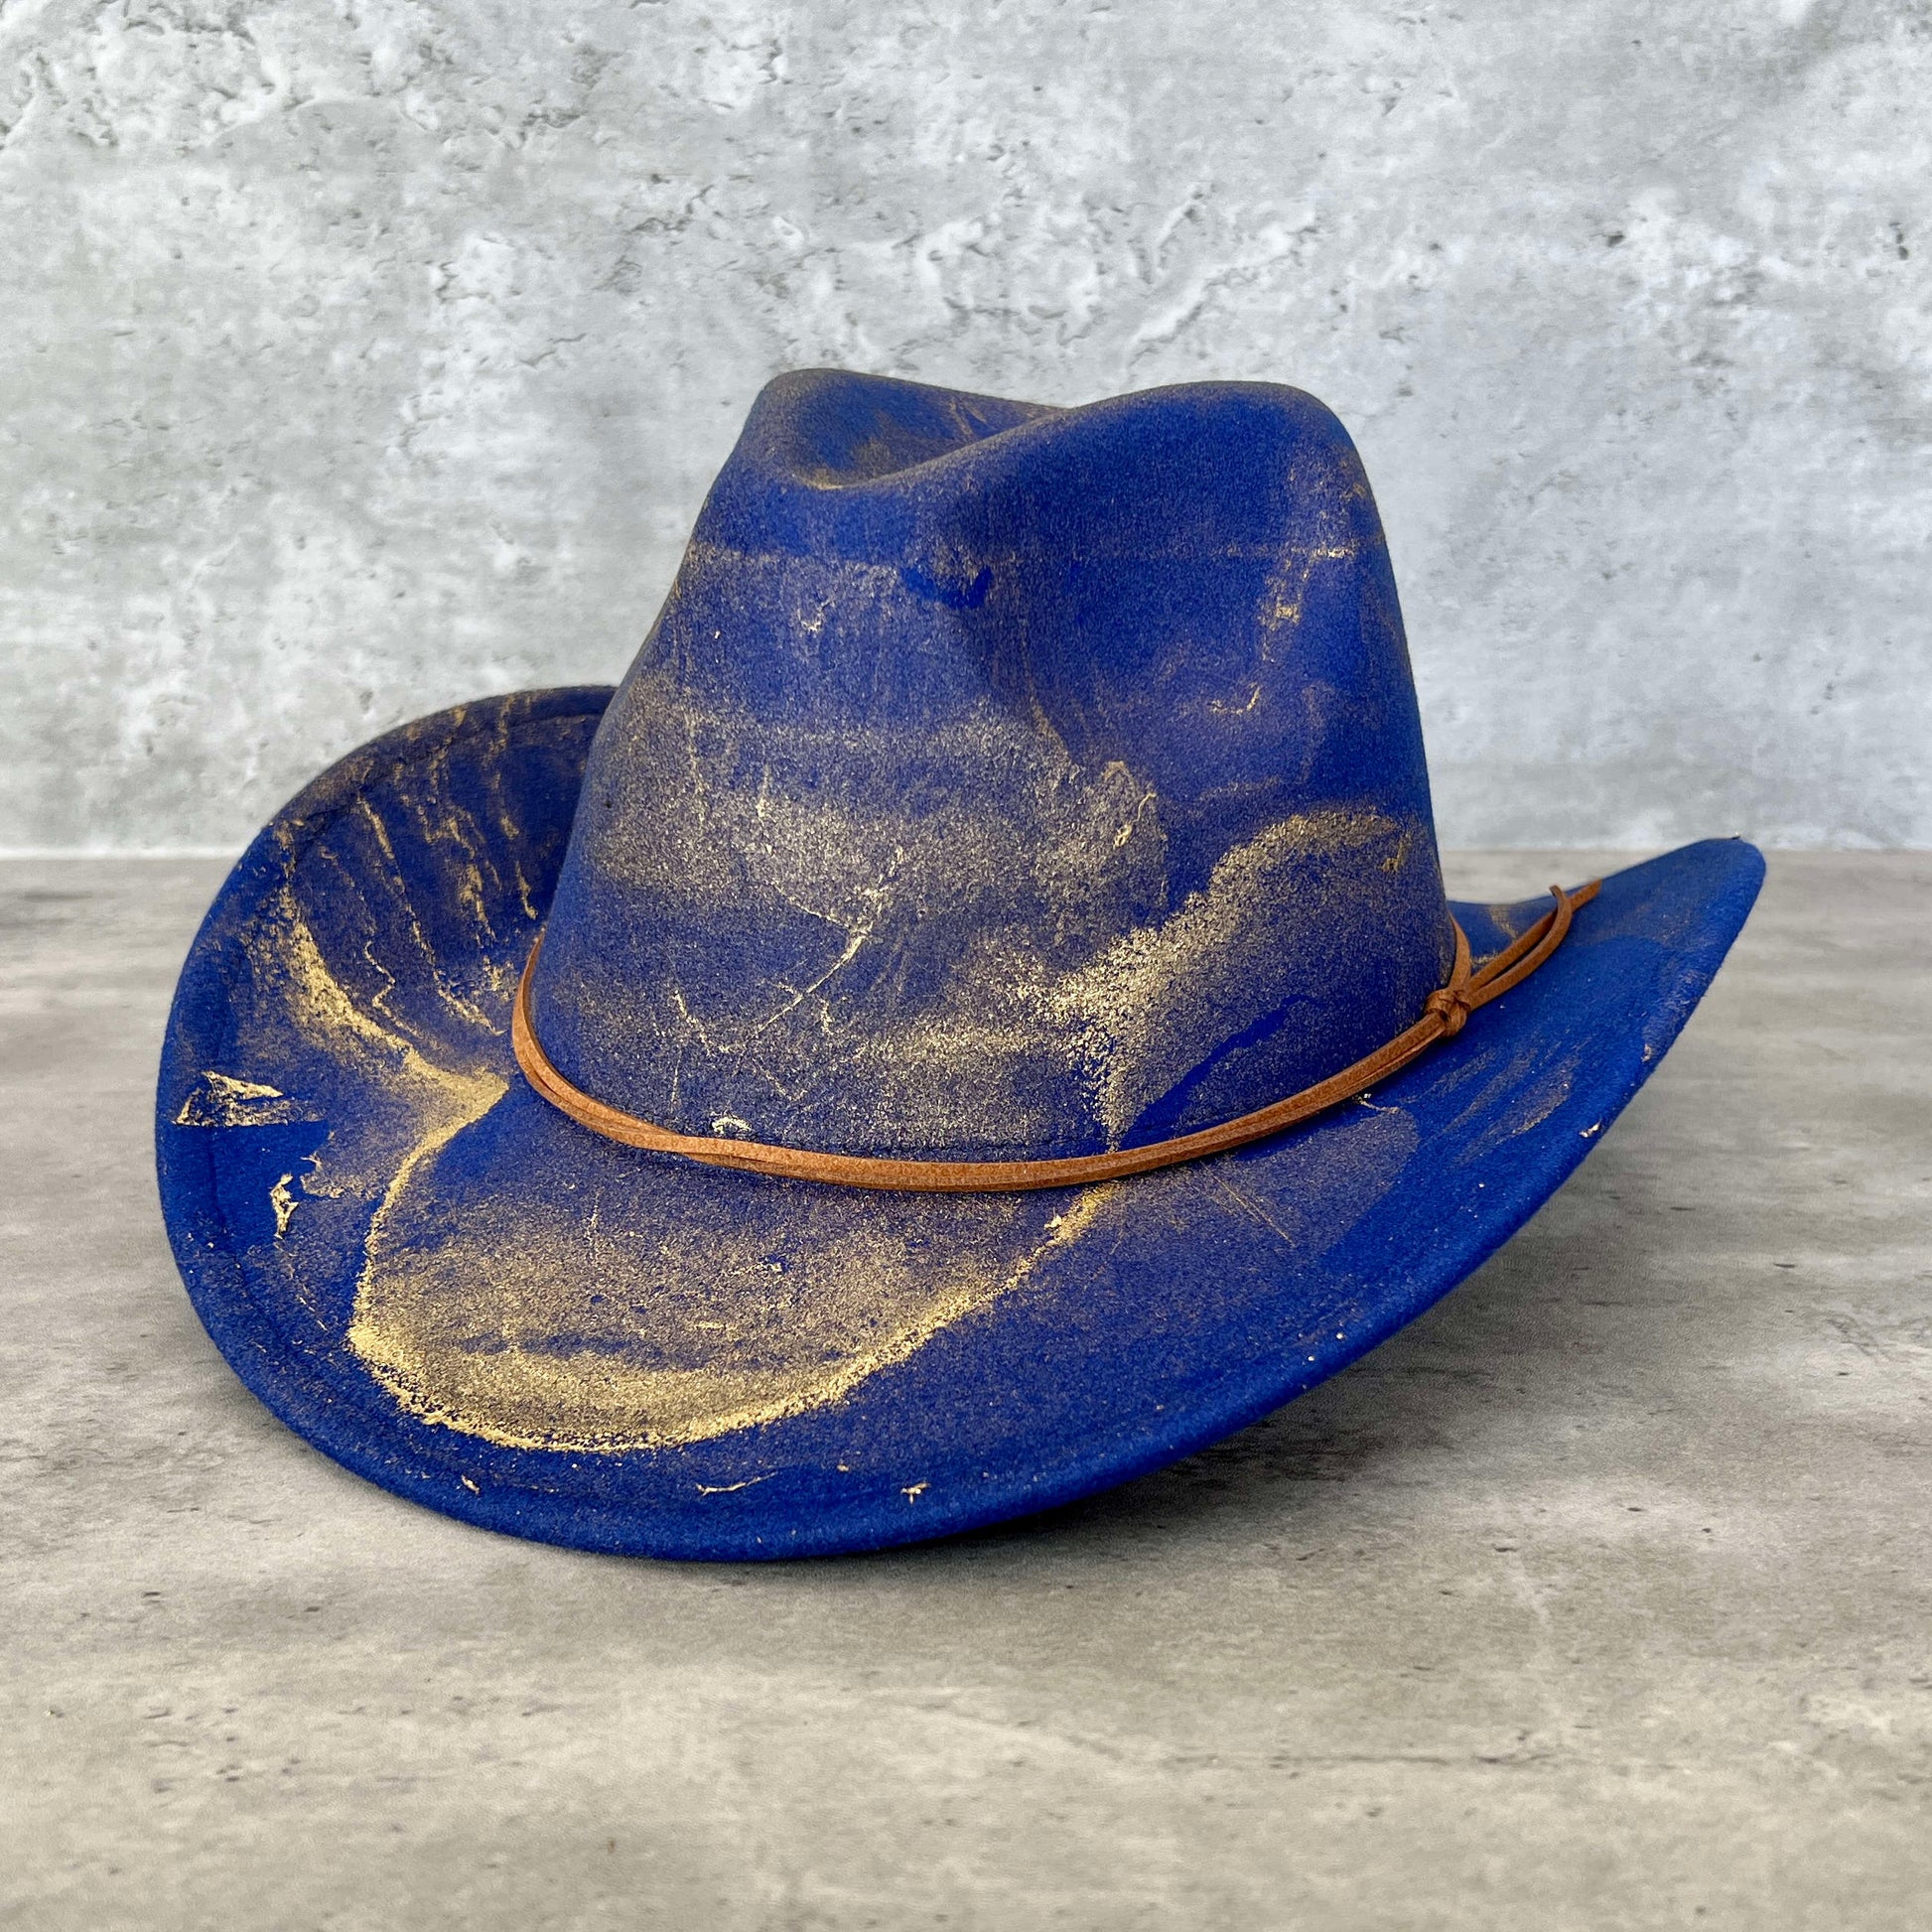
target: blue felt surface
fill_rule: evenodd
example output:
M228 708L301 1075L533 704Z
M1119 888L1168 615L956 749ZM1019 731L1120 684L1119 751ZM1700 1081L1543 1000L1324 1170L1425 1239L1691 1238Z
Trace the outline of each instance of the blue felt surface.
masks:
M711 494L671 599L623 686L492 698L392 732L316 779L255 841L218 896L181 975L157 1096L161 1195L183 1275L211 1335L252 1391L328 1454L402 1495L494 1529L591 1548L683 1557L770 1557L866 1549L959 1530L1073 1498L1188 1452L1331 1374L1449 1290L1548 1198L1659 1061L1743 922L1763 871L1748 845L1706 842L1614 876L1544 968L1384 1088L1273 1143L1098 1188L1019 1195L896 1195L766 1179L619 1147L580 1130L524 1086L508 1046L509 1000L538 929L537 1024L553 1059L591 1092L682 1130L893 1154L1046 1155L1137 1143L1243 1112L1329 1073L1409 1026L1448 969L1450 941L1402 624L1372 499L1346 434L1312 398L1265 385L1193 385L1063 412L866 378L810 375L772 385ZM1456 908L1480 956L1546 907Z
M182 975L162 1068L158 1130L163 1197L176 1252L201 1315L238 1374L277 1415L347 1466L409 1498L499 1530L593 1548L685 1557L763 1557L860 1549L958 1530L1086 1494L1213 1441L1331 1374L1430 1305L1520 1226L1588 1150L1666 1050L1741 924L1762 877L1758 854L1738 842L1707 842L1612 877L1549 966L1376 1095L1281 1142L1137 1180L1054 1265L821 1410L703 1443L613 1455L501 1449L405 1412L344 1341L378 1192L300 1202L289 1226L312 1216L299 1254L279 1253L270 1194L331 1137L381 1141L384 1098L354 1065L307 1046L247 1054L263 918L294 874L309 877L350 938L370 923L349 889L365 864L378 905L390 871L357 806L381 794L393 826L424 772L440 796L478 801L472 834L492 884L486 955L505 989L541 914L570 820L578 765L606 692L562 692L482 705L396 733L318 781L249 851L213 907ZM622 1169L665 1215L798 1218L807 1192L816 1218L876 1216L878 1198L664 1163L596 1142L514 1085L475 1130L475 1176L540 1193L568 1169ZM421 975L378 990L452 1065L483 1054L513 1083L506 1035L456 1020L425 953ZM389 835L414 883L411 915L450 949L472 945L475 913L432 875L454 849L430 840L406 854ZM233 1125L193 1125L210 1066L284 1096L232 1102ZM1543 909L1533 901L1494 924L1481 907L1456 908L1480 950ZM520 835L492 850L483 826L507 800ZM506 1029L506 991L491 995L486 1018Z
M813 374L780 379L759 401L699 519L676 588L601 727L534 987L538 1031L557 1068L598 1098L688 1134L737 1120L750 1138L864 1154L975 1159L1081 1154L1163 1138L1244 1113L1359 1057L1411 1022L1451 957L1417 708L1387 546L1359 459L1340 423L1311 396L1271 384L1196 383L1060 412L871 378ZM1189 908L1192 927L1139 974L1154 1017L1128 1041L1114 946Z

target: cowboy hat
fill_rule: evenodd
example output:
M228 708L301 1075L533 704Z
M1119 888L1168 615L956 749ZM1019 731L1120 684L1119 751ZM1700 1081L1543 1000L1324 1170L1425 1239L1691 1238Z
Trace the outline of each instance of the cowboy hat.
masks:
M708 497L666 605L621 686L488 698L394 730L320 775L262 831L222 888L184 966L167 1035L157 1107L161 1196L182 1273L211 1337L262 1402L331 1456L396 1493L494 1529L587 1548L681 1557L769 1557L866 1549L963 1529L1090 1493L1214 1442L1334 1372L1443 1296L1536 1211L1655 1068L1744 921L1763 870L1748 844L1706 841L1550 899L1478 907L1446 900L1396 588L1364 472L1339 422L1309 395L1269 384L1194 384L1064 410L824 371L769 384Z

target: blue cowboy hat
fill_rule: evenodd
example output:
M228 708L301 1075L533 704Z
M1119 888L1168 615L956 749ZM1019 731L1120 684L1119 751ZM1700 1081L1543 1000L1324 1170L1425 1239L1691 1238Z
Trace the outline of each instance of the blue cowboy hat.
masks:
M184 967L167 1035L157 1111L161 1192L177 1258L203 1321L242 1380L293 1429L376 1484L488 1528L587 1548L690 1558L775 1557L867 1549L964 1529L1088 1494L1218 1440L1341 1368L1446 1294L1548 1198L1656 1066L1746 918L1763 867L1748 844L1701 842L1553 901L1450 906L1439 868L1418 713L1383 534L1358 458L1337 420L1308 395L1274 385L1195 384L1063 411L885 380L817 372L771 383L712 490L665 608L621 686L495 697L402 727L335 764L274 818L225 882Z

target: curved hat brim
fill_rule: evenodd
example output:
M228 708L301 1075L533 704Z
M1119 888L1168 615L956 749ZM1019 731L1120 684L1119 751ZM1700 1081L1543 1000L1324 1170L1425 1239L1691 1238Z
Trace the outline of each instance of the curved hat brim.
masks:
M1356 1358L1448 1293L1547 1200L1657 1065L1743 924L1763 872L1748 844L1707 841L1614 875L1544 968L1384 1088L1273 1143L1102 1187L1021 1196L899 1196L762 1178L620 1148L578 1129L522 1084L509 1047L509 1000L562 860L589 742L610 692L600 687L498 698L405 726L334 766L277 815L226 881L189 955L171 1015L157 1099L161 1195L178 1262L205 1325L244 1383L288 1425L347 1467L402 1496L502 1532L606 1551L715 1560L828 1554L931 1538L1058 1504L1155 1468L1243 1427ZM1480 958L1548 909L1545 900L1456 909Z

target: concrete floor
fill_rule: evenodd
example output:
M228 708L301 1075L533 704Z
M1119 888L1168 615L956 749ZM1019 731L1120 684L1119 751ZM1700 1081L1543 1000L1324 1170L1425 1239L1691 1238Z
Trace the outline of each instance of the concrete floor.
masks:
M174 1277L152 1192L148 1113L156 1045L175 969L220 868L180 862L12 862L0 867L0 1240L4 1728L0 1732L0 1924L58 1928L700 1927L1923 1927L1932 1901L1932 855L1781 858L1752 926L1668 1064L1540 1220L1440 1308L1350 1372L1220 1449L1089 1504L991 1534L888 1557L740 1571L606 1560L498 1539L403 1505L327 1463L252 1403L204 1337ZM1587 863L1511 853L1456 866L1462 888L1532 892Z

